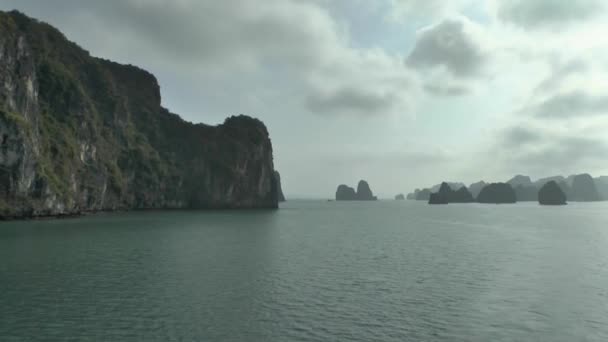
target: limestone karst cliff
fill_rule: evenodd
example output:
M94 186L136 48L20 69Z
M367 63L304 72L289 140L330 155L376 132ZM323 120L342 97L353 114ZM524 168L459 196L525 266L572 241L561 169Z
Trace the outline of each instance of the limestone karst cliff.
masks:
M124 65L93 57L51 26L14 11L0 13L0 165L0 218L76 214L87 211L158 208L277 208L278 195L274 174L272 146L267 129L261 121L245 116L230 117L219 126L189 123L162 107L159 84L153 75L134 66Z
M279 202L286 202L286 199L284 195L282 187L281 176L279 172L277 171L274 172L274 173L276 185L277 198Z

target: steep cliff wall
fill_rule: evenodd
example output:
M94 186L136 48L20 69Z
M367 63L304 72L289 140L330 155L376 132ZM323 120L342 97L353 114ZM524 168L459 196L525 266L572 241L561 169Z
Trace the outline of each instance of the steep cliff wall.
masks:
M19 217L75 214L88 211L157 208L277 208L277 187L274 177L272 147L266 127L259 120L244 116L230 117L220 126L189 123L162 107L159 86L155 76L134 66L123 65L92 57L87 52L68 40L57 29L16 12L0 12L0 217Z

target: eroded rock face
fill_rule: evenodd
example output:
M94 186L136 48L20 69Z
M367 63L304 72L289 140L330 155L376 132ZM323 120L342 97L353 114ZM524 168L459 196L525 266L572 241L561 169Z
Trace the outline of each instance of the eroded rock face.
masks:
M286 200L282 188L281 177L279 172L277 171L274 172L275 178L274 176L276 184L277 196L279 202L285 202Z
M160 88L154 75L133 66L123 65L92 57L53 28L16 12L0 12L0 218L74 214L104 210L158 208L276 208L278 200L274 172L272 148L266 127L261 121L245 116L230 117L220 126L188 123L161 106Z
M492 183L483 188L478 197L476 201L480 203L493 204L509 204L517 202L515 192L510 184L504 183Z
M563 205L567 204L567 200L566 195L555 181L548 181L539 191L538 196L538 200L541 205Z

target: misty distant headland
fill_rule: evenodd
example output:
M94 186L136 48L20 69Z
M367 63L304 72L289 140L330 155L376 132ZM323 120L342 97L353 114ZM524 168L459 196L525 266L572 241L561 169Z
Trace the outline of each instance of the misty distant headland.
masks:
M579 174L566 177L562 176L555 176L539 179L534 181L528 176L518 175L505 182L500 183L488 183L481 181L472 184L468 187L462 183L454 182L445 182L428 188L418 189L407 195L407 200L426 201L430 204L469 203L506 204L520 202L538 202L544 205L562 205L568 202L594 202L608 200L608 177L600 177L594 178L588 174Z

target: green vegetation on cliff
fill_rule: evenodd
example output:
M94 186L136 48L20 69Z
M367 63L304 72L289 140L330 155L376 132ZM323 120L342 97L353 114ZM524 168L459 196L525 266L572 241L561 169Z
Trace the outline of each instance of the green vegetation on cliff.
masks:
M0 216L20 216L65 214L88 211L138 208L276 208L277 198L271 144L267 130L261 121L245 116L230 117L220 127L187 122L161 106L160 87L152 74L131 65L124 65L93 57L51 26L14 11L0 13L0 76L9 86L0 90L0 135L3 139L0 154Z

